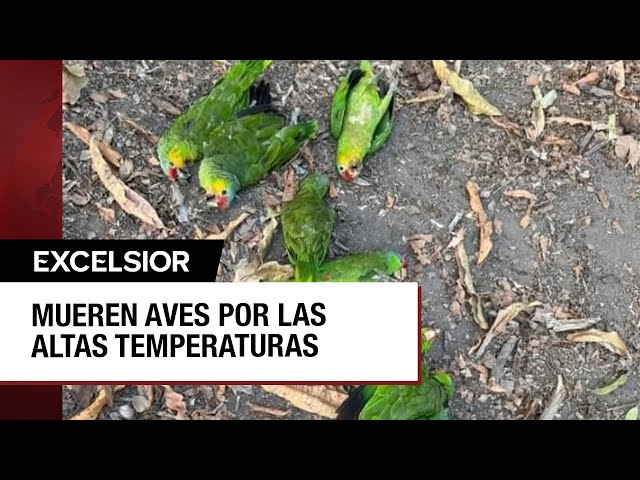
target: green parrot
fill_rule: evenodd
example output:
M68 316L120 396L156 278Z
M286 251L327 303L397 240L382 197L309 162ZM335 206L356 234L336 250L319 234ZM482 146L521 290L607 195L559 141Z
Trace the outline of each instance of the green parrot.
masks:
M247 60L235 63L226 74L215 83L210 93L199 100L176 119L172 125L158 142L157 151L162 171L172 180L176 180L183 175L182 170L187 163L202 160L203 144L214 129L249 107L254 103L258 105L270 102L269 86L263 81L257 87L253 84L272 62L272 60Z
M295 282L310 282L317 281L320 267L326 256L336 218L336 214L333 208L325 204L324 199L329 189L329 180L326 175L319 173L314 173L307 176L302 182L293 200L283 206L281 220L285 247L291 263L295 269Z
M367 282L371 280L375 274L381 274L390 276L400 271L407 264L401 257L394 252L374 251L375 252L359 253L345 256L323 263L320 269L319 281L326 282Z
M432 372L424 358L431 348L431 343L423 338L422 347L423 358L422 379L421 384L417 386L389 385L371 385L361 386L354 390L338 409L338 420L449 420L448 406L454 392L453 380L449 375L443 372Z
M373 75L372 65L367 61L361 61L356 69L342 79L333 98L330 119L332 136L338 141L336 161L339 173L344 180L351 182L360 174L361 168L366 158L380 150L388 139L393 129L395 96L397 82L390 86Z
M319 126L315 120L307 122L285 126L285 120L281 115L273 111L265 111L254 114L251 109L236 118L221 125L210 135L204 147L204 158L199 169L199 184L220 210L226 210L233 201L240 190L257 183L292 158L306 141L316 135ZM263 104L255 110L265 110Z

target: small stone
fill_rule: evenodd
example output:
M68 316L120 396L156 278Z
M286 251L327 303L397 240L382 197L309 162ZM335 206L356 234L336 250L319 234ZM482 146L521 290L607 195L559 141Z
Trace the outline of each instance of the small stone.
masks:
M130 405L127 404L120 407L119 410L120 415L126 420L132 420L135 416L135 412L134 408Z

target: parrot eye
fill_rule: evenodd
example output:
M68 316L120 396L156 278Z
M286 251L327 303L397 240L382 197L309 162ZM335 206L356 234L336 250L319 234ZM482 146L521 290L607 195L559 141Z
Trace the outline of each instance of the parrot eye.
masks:
M344 167L340 166L339 169L341 172L344 171Z
M222 194L222 195L226 196L227 195L227 191L226 189L221 192Z

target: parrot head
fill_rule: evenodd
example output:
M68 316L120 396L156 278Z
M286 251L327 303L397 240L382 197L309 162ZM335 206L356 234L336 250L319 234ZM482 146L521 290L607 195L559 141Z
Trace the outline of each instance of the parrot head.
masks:
M212 200L211 204L221 211L225 211L234 200L237 193L240 188L239 182L235 176L222 172L206 180L206 183L202 184L208 198Z
M357 178L360 173L363 161L359 156L339 153L337 157L337 166L339 173L343 180L349 182L353 182Z
M191 143L186 141L179 140L173 141L169 138L162 138L158 144L158 149L157 149L161 167L166 176L173 181L183 178L185 175L182 171L188 161L196 160L196 152Z

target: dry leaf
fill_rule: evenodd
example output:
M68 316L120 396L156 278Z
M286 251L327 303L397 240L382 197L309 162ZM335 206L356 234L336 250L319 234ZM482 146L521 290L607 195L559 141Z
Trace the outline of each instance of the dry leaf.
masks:
M125 93L118 89L109 89L108 91L110 95L117 99L123 99L127 97L127 96Z
M558 413L561 407L567 392L564 383L562 376L558 375L557 385L553 395L550 400L547 406L542 413L539 420L553 420Z
M93 92L90 94L90 98L97 103L101 103L102 104L107 103L109 99L108 96L102 93L98 92Z
M477 260L477 264L480 265L487 259L493 247L493 243L491 237L493 233L493 224L488 218L484 209L479 193L479 187L476 183L469 181L466 186L470 199L470 205L472 209L476 214L479 227L479 246Z
M599 80L599 76L598 72L594 71L593 71L583 77L576 82L577 85L586 84L592 84L598 81Z
M555 117L549 117L545 120L549 123L554 123L562 125L568 125L572 126L579 125L591 127L593 126L593 122L577 118L562 116Z
M94 139L97 143L101 153L108 162L119 168L122 156L105 143ZM79 139L87 145L90 145L91 135L88 130L75 124L66 121L63 125Z
M277 417L284 417L290 414L290 410L283 410L275 408L258 405L253 404L249 402L247 405L253 412L261 414L265 414Z
M334 182L332 181L330 182L329 191L329 197L333 199L338 198L339 194L339 193Z
M581 91L577 85L578 84L572 83L566 83L562 84L562 90L568 93L570 93L574 95L579 96L581 95Z
M63 103L67 103L73 105L80 99L81 91L87 84L88 80L85 75L84 68L79 65L63 65L62 92L62 99Z
M555 333L559 333L571 331L582 330L590 327L601 321L601 317L577 318L562 318L548 306L543 309L538 309L535 314L531 319L531 322L543 324L547 328Z
M616 218L615 217L612 221L612 227L615 232L619 235L624 235L624 231L618 219Z
M189 418L186 414L186 404L183 395L176 392L168 385L162 385L165 391L164 395L165 399L165 404L167 408L171 410L176 412L176 420L189 420Z
M464 228L461 228L454 236L450 242L445 248L444 250L445 252L449 250L449 249L453 249L457 248L458 245L463 242L465 234L465 232Z
M599 201L605 209L608 209L610 204L609 205L609 201L607 193L603 190L597 192L597 197Z
M634 168L640 165L640 143L634 139L632 135L625 135L617 138L615 149L615 153L618 158L624 159L628 159L627 166Z
M469 298L468 300L471 307L473 320L481 329L486 330L489 328L483 312L481 300L475 288L467 253L462 241L456 248L456 253L460 271L460 280Z
M567 336L567 340L571 342L582 343L599 343L612 352L622 356L627 355L625 356L631 357L626 345L617 332L606 332L594 329L586 331L573 334Z
M127 117L121 116L122 121L127 124L134 128L135 131L139 133L149 141L153 146L157 145L159 138L154 134L145 128L143 127L133 120Z
M84 195L76 193L70 195L66 197L69 201L75 205L82 207L87 205L91 200L91 197L88 195Z
M507 325L517 317L520 313L542 306L542 302L523 303L515 303L504 309L499 312L494 322L482 341L477 348L472 348L471 352L475 351L475 355L479 357L483 356L487 348L493 339L505 331Z
M280 264L274 261L266 263L263 263L266 255L272 242L274 232L279 224L275 218L271 218L269 222L262 232L262 237L258 244L256 257L250 262L238 267L235 273L234 282L246 282L277 281L288 280L294 276L294 270L292 266Z
M551 242L549 238L544 235L540 235L538 242L540 249L542 258L544 261L548 257L549 251L549 247Z
M142 221L156 228L164 228L164 225L151 205L146 200L116 177L102 155L95 139L90 139L90 149L93 169L97 173L100 180L125 212L138 218Z
M328 418L335 419L337 415L336 409L346 400L347 395L340 392L331 387L322 385L314 386L301 385L297 386L273 385L260 385L264 390L280 397L288 401L294 406L305 411Z
M502 193L506 196L513 198L526 199L533 202L537 201L537 196L525 190L509 190Z
M296 176L294 171L292 168L288 168L283 174L283 202L288 202L292 200L296 192Z
M212 234L206 235L197 229L196 234L196 239L211 240L221 240L225 241L231 236L238 226L244 222L250 215L249 213L243 212L235 219L229 222L226 228L220 233L216 234Z
M609 384L605 386L595 389L593 393L599 396L604 396L608 395L612 393L626 383L629 377L627 373L623 373L625 374L620 375L616 380Z
M174 105L166 100L162 99L158 97L152 97L151 102L160 110L175 116L181 115L181 111Z
M462 98L473 115L502 116L502 112L481 96L470 81L462 78L456 73L448 68L444 60L432 60L433 68L440 82L448 84L456 94Z
M638 420L639 407L637 406L629 410L625 416L625 420Z
M97 206L101 219L105 222L112 222L115 218L115 211L112 209L107 207L103 207L99 205Z
M621 98L635 102L637 102L640 100L637 96L623 92L626 85L625 78L625 67L623 61L618 61L613 64L609 65L608 69L608 73L616 82L614 90L617 96Z
M98 417L101 411L108 402L109 404L109 396L106 389L102 388L100 391L96 399L86 408L82 411L76 415L70 418L69 420L96 420ZM116 385L112 390L116 392L121 390L125 388L125 385Z

